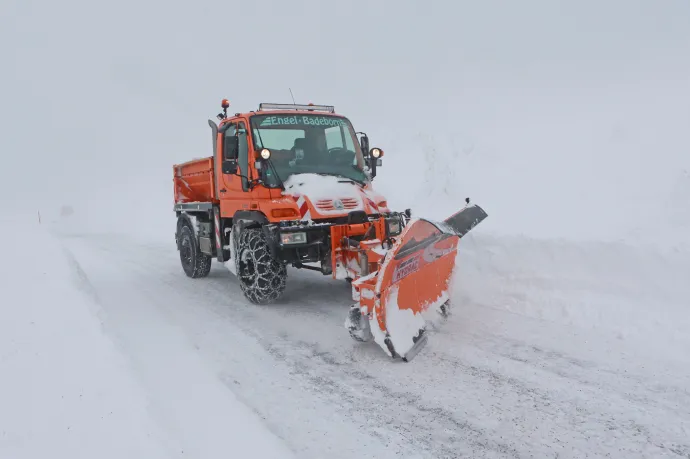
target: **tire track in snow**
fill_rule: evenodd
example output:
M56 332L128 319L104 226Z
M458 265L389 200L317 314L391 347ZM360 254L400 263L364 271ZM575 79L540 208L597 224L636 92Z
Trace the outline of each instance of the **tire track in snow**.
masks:
M182 278L176 263L174 248L144 248L142 256L125 247L112 247L112 240L105 247L124 264L151 282L162 283L183 298L194 300L193 306L212 313L220 324L231 323L256 340L277 360L285 363L297 381L306 381L303 389L331 405L336 412L344 412L383 442L407 439L406 458L418 451L424 457L457 457L463 453L477 457L521 457L525 455L593 455L624 454L628 457L648 456L687 457L688 441L674 441L673 434L653 425L667 411L678 417L680 433L687 428L689 415L674 406L666 391L663 405L654 399L659 387L641 387L631 396L625 389L638 383L649 384L649 380L602 368L597 364L523 341L501 337L451 336L452 323L443 332L434 334L423 358L405 366L393 364L372 348L349 343L348 336L330 337L331 330L339 329L345 308L333 303L332 286L323 286L313 277L316 287L308 289L315 297L300 302L298 292L305 289L303 276L292 277L293 289L287 292L292 305L281 303L272 307L257 307L232 300L239 288L221 268L197 287ZM609 375L603 385L599 376L602 371ZM231 369L226 376L226 385L234 375ZM629 381L622 387L616 387L616 381ZM269 419L271 413L263 409L261 414Z
M503 337L492 336L485 334L481 338L491 350L495 354L551 373L561 378L575 381L584 386L613 393L631 403L643 403L660 410L672 411L677 415L686 414L679 407L690 407L690 396L689 385L672 385L665 383L659 383L649 384L649 380L643 376L606 367L593 362L572 357L558 351L545 349L535 345Z
M245 321L236 318L256 320L258 311L271 312L271 308L260 309L248 304L238 308L228 307L227 302L212 302L206 308L223 320L230 320L247 335L253 337L273 356L289 365L293 373L310 382L309 389L340 409L345 408L349 416L357 419L379 438L388 444L407 439L408 444L423 457L451 458L468 455L474 457L519 457L518 452L506 445L493 440L483 431L469 422L456 419L450 411L439 406L431 406L420 403L417 395L412 392L395 391L378 382L376 378L366 371L358 370L350 363L344 362L326 351L319 351L317 345L292 340L289 335L266 337L253 322L249 327ZM140 272L139 281L146 286L146 275L155 272L155 262L149 266L130 260L124 260L129 268ZM220 297L227 298L228 285L212 284L208 286ZM169 287L179 289L179 275L162 276ZM108 253L122 253L118 248L109 245L103 248ZM350 345L350 339L343 328L342 341ZM387 361L383 354L376 352L376 360ZM438 428L445 432L439 439ZM376 413L376 419L371 418L372 413ZM226 385L230 378L225 378Z
M654 457L670 452L676 455L675 451L690 450L690 442L677 443L663 439L663 435L669 433L651 424L635 419L637 413L646 412L651 399L645 398L639 403L633 403L622 409L620 392L578 381L564 376L565 383L571 383L573 387L568 393L564 394L520 380L516 377L498 373L493 369L467 363L447 355L435 355L437 360L461 369L477 378L486 380L498 393L507 387L515 391L526 399L521 403L526 407L530 407L543 416L539 424L556 426L564 424L558 419L564 419L566 424L565 428L570 427L572 439L578 439L584 443L589 443L599 437L598 447L617 439L621 444L629 442L633 443L618 449L619 453L625 450L626 457L633 457L650 446L654 447ZM677 418L681 421L687 423L687 419ZM682 432L678 432L678 438L682 438Z
M290 363L296 373L303 375L313 382L315 392L334 395L348 404L348 410L352 416L357 416L375 414L381 426L390 426L396 430L404 430L403 436L407 438L414 434L416 443L420 444L424 453L432 453L434 457L444 458L469 456L474 457L495 457L496 452L502 457L520 457L519 452L507 444L492 439L485 431L466 420L458 420L453 412L439 406L434 406L420 402L419 394L409 391L395 390L381 383L375 376L363 371L325 351L319 350L317 345L311 343L291 341L280 346L267 342L263 343L270 353L280 359ZM407 429L401 425L395 426L396 422L405 422ZM286 352L290 346L295 352ZM382 399L391 403L381 403ZM439 431L447 433L440 436ZM468 445L472 448L467 450Z
M293 389L310 387L310 382L292 374L287 364L275 360L273 356L266 359L253 343L257 330L247 326L237 314L221 317L213 312L214 307L228 311L227 291L224 291L223 301L214 302L218 298L215 293L199 295L199 290L188 287L194 284L176 274L161 272L159 262L150 252L143 255L141 263L132 260L123 248L111 244L101 247L88 241L77 241L80 254L102 258L112 254L113 258L105 258L113 267L128 273L126 285L119 279L116 284L125 285L130 302L138 297L136 304L145 309L142 313L151 316L155 308L161 308L161 320L184 326L191 344L204 359L212 362L208 371L214 371L213 366L229 357L233 364L218 369L216 377L266 421L274 433L293 446L299 457L312 458L330 457L335 458L363 457L380 458L398 457L425 458L406 444L400 445L400 438L382 430L376 445L358 425L336 415L338 404L330 404L327 411L314 398ZM280 388L278 395L258 391L261 402L257 407L256 386L265 389L276 385ZM350 439L356 439L353 444L344 444L340 439L336 427ZM252 311L252 306L235 304L236 311ZM209 285L217 284L218 279L213 278L200 281ZM100 278L99 284L108 284L111 280ZM201 321L194 321L195 316L201 317ZM298 394L294 400L285 399ZM129 322L138 320L133 316ZM197 308L202 303L206 308ZM230 349L229 353L224 351L225 347ZM212 339L209 347L207 339ZM335 418L330 423L327 418Z

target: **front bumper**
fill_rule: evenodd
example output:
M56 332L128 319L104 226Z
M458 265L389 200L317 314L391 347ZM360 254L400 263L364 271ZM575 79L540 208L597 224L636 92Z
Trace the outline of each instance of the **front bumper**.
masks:
M311 222L285 221L274 224L264 225L263 230L267 238L272 256L279 261L299 267L306 263L320 263L322 273L330 275L332 271L331 262L331 231L334 226L347 226L365 223L373 223L383 217L386 221L386 239L397 236L401 232L407 221L405 214L394 212L378 216L358 215L336 220L319 222L315 221ZM306 236L306 242L297 244L282 244L282 235L288 233L297 233L302 231ZM363 240L365 236L359 235L347 236L353 240ZM400 228L397 232L391 233L390 228Z
M305 263L323 262L325 260L330 260L330 229L332 225L285 225L281 224L264 225L263 229L269 244L271 255L276 259L288 264L299 266ZM295 244L284 244L281 242L283 234L301 232L306 233L306 242Z

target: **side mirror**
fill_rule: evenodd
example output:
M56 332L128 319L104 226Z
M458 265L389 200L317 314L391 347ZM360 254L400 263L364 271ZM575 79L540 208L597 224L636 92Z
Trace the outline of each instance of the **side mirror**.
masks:
M224 160L222 164L222 172L225 174L233 174L233 175L237 173L238 165L236 161L234 160Z
M362 138L361 136L360 143L361 149L364 154L368 154L366 153L369 152L369 140L367 135L363 133L362 134Z

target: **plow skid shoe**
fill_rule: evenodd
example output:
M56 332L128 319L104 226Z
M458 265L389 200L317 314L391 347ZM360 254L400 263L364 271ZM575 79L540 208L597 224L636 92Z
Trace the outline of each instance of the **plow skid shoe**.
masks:
M402 356L402 360L406 362L410 362L426 345L428 340L428 334L423 334L414 344L412 348L406 353Z

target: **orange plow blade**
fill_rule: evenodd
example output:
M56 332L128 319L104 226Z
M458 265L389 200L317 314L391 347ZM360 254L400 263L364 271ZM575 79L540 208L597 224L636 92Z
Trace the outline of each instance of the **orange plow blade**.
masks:
M387 253L376 272L352 282L360 301L351 308L346 324L353 338L362 341L375 341L392 357L399 357L406 361L412 360L427 342L426 321L422 314L433 309L445 315L449 297L449 288L454 269L459 240L488 215L479 207L472 204L442 222L417 219L408 224Z

